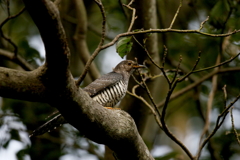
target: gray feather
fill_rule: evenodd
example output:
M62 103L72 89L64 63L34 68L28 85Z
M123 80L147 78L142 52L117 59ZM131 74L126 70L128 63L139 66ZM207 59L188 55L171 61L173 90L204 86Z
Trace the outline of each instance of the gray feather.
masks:
M89 94L90 97L93 97L106 88L110 87L118 82L123 79L123 76L121 74L113 72L111 72L109 73L104 75L94 81L84 88L82 89L85 91Z

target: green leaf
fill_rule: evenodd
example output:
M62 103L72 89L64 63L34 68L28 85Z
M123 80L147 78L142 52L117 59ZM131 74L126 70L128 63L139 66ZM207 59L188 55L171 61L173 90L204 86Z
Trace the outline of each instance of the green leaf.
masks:
M117 44L116 47L117 52L121 58L122 58L130 52L132 48L133 42L131 42L132 37L124 37L120 39Z
M217 28L221 28L224 23L226 20L230 10L230 7L227 1L228 0L219 0L213 8L210 13L210 24Z
M170 72L166 72L167 77L169 78L173 78L175 76L176 72L172 72L168 71Z

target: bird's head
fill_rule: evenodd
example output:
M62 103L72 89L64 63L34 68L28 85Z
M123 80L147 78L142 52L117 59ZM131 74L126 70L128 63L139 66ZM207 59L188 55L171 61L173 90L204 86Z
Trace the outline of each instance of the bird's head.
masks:
M113 69L114 72L121 73L125 72L126 73L132 74L133 71L138 68L145 68L145 66L137 64L137 63L131 60L125 60L121 62Z

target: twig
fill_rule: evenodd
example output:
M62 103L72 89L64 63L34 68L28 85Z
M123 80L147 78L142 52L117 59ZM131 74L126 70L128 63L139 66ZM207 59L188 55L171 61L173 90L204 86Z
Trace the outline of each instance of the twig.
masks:
M237 102L240 98L240 94L234 99L236 100L233 100L228 106L227 105L223 111L222 110L221 116L229 111L229 110L233 105L233 103L234 105L236 101Z
M119 6L120 6L123 13L126 19L128 18L128 16L125 10L124 9L122 0L118 0Z
M182 6L182 0L180 0L180 3L178 8L171 23L169 27L169 29L171 29L175 21L177 16L178 16L180 9Z
M199 149L196 155L196 159L198 159L200 155L203 148L213 135L216 133L223 123L226 117L229 112L229 110L233 105L234 104L239 100L240 96L240 94L226 107L218 117L216 123L215 127L212 132L208 135L209 136L205 138L202 144L203 145L200 145Z
M204 139L204 135L208 134L208 132L210 124L210 118L212 107L213 102L215 93L217 89L217 82L218 76L216 75L215 74L212 78L212 88L209 94L207 103L207 107L205 119L205 124L201 135L200 142L201 144L203 137ZM216 64L219 64L220 60L220 57L222 56L218 55L216 62ZM215 68L215 70L217 70L220 68Z
M148 51L146 47L145 46L145 42L143 46L138 40L137 40L135 36L133 36L134 39L137 43L138 44L142 47L147 54L147 55L150 60L157 68L161 69L164 67L161 67L157 64L155 63Z
M197 86L203 82L204 81L210 78L214 75L220 73L222 73L230 71L236 71L240 68L224 68L226 69L215 70L202 78L199 80L191 84L179 91L178 91L171 96L171 100L175 99L176 98L185 93L191 89ZM232 61L236 58L237 58L239 54L234 57L217 65L210 67L207 68L211 68L218 67L222 65L223 65ZM195 67L193 67L192 71L190 71L187 75L192 72L193 73L195 73L194 69L195 69L197 64L200 59L200 57L199 57L195 64ZM165 102L163 101L157 104L158 108L159 107L163 106ZM181 81L187 77L185 75L184 77L178 80L179 81ZM200 51L199 54L200 56Z
M193 71L191 72L194 73L195 73L208 70L211 69L222 66L223 65L231 62L240 55L240 53L239 53L235 56L230 58L230 59L220 63L216 65L201 69Z
M198 31L202 31L201 30L206 22L209 20L209 16L207 16L206 21L205 19L202 23L201 21L200 27Z
M189 157L191 159L193 159L193 156L188 149L181 141L177 139L174 135L168 128L165 121L166 112L168 104L170 101L171 96L178 82L180 82L178 78L176 81L176 79L179 69L182 59L182 57L180 57L178 66L177 66L175 74L172 80L173 81L169 81L169 90L166 97L162 111L162 117L161 115L160 120L162 124L164 132L176 143L182 148ZM192 70L194 70L196 67L199 61L199 57L198 59ZM185 77L185 78L190 75L190 73L185 76ZM163 71L166 77L167 77L164 70Z
M194 71L198 64L200 60L201 56L201 52L199 52L198 57L195 64L194 65L191 71L189 72L183 77L179 79L178 78L178 82L180 82L187 78L188 77L193 73L194 73Z
M230 72L235 72L240 71L240 67L233 67L231 68L225 68L215 71L215 70L208 74L203 77L197 81L187 86L171 95L170 101L171 100L175 99L177 98L185 93L186 93L192 89L196 87L206 80L212 77L213 75L221 73ZM157 104L157 105L159 108L163 106L165 103L165 101L162 101Z
M164 44L163 48L164 46L164 53L162 63L162 64L163 69L165 64L167 53L168 53L168 49Z
M177 64L178 66L178 61L175 60L171 58L167 57L166 58L168 59L166 59L168 63L168 65L169 65L176 68ZM180 67L180 69L182 72L183 73L189 73L190 72L192 68L190 70L186 65L182 63ZM197 75L190 74L190 76L188 76L189 82L193 82L197 80L198 79Z
M8 59L14 62L23 68L24 70L29 71L36 69L23 58L19 55L15 56L14 57L14 53L1 49L0 50L0 56L3 56Z
M165 62L166 58L168 51L167 53L168 50L166 46L164 44L164 53L162 63L162 69L159 69L163 72L162 73L167 81L170 87L170 82L171 84L170 80L166 74L165 70L164 69Z
M224 105L227 106L227 96L226 85L223 85L225 86L221 89L223 89L224 97Z
M74 36L73 37L74 41L75 39L75 46L78 53L80 53L80 58L83 63L85 65L90 57L90 54L86 43L87 25L87 15L85 6L83 1L75 0L74 0L76 12L77 24ZM91 78L91 80L97 79L100 75L95 63L92 63L89 68L89 75Z
M6 1L7 5L7 12L9 18L10 15L10 0L8 0Z
M172 80L173 81L169 81L169 90L166 97L162 111L162 117L160 118L163 128L163 129L168 136L176 143L182 148L189 157L191 159L193 159L193 156L188 149L181 141L177 139L174 135L168 128L165 121L166 112L168 104L170 101L171 96L178 82L180 82L178 78L176 81L176 79L179 69L182 59L182 57L180 57L178 66L177 66L175 74ZM198 59L192 70L194 70L195 69L197 64L198 64L199 58ZM191 71L190 73L186 75L183 79L190 75ZM166 78L166 73L165 76ZM164 72L165 74L165 71Z
M25 11L25 6L24 8L20 10L20 12L12 16L10 16L9 5L8 8L8 16L0 25L0 35L8 42L14 47L14 51L12 52L14 52L14 56L17 56L18 49L16 44L9 38L4 35L2 28L8 21L15 18L20 15Z
M136 83L140 86L144 88L144 87L136 78L133 74L131 75Z
M171 82L172 84L174 82L178 74L179 70L182 60L182 56L180 54L179 62L177 66L176 71L173 78Z
M231 121L232 123L232 128L234 132L235 137L237 141L237 142L239 145L240 147L240 142L238 134L236 129L235 128L234 123L233 110L233 106L230 110Z
M143 48L144 48L144 49L147 54L147 55L152 63L158 68L162 71L162 74L152 77L150 78L152 79L162 76L164 76L168 83L169 84L171 83L167 75L166 74L167 71L164 70L165 61L167 54L167 48L164 44L164 53L162 62L162 66L160 66L154 62L154 61L150 55L147 49L145 48L147 47L142 46L140 42L135 38L136 42Z
M240 32L240 30L235 30L231 32L223 34L215 34L207 33L196 30L186 30L172 29L166 28L168 29L153 29L143 30L128 32L119 34L110 42L102 46L101 49L102 50L111 46L115 44L119 39L119 38L129 36L141 34L152 33L166 33L170 32L179 33L194 33L207 36L214 37L224 37L232 35L236 33Z
M105 26L106 22L106 16L104 6L102 4L101 0L95 0L95 1L98 5L101 11L102 17L103 18L102 23L102 31L101 40L98 46L101 47L104 43L106 31L106 24Z
M128 5L123 4L123 6L127 7L128 9L132 10L132 16L131 20L130 25L127 32L130 32L137 17L135 17L136 13L136 9L131 7L130 5L135 1L133 0L131 0Z
M128 91L127 92L128 94L142 101L151 111L154 116L155 119L159 127L162 129L162 125L156 112L152 106L142 97L137 95L135 92L136 88L140 86L138 85L134 86L132 89L132 93Z
M156 103L155 103L153 98L151 94L149 89L148 88L147 84L146 84L144 79L142 75L139 71L138 69L138 72L142 80L143 85L145 90L146 90L147 94L151 101L153 105L155 110L157 113L160 119L161 117L161 115L157 107Z
M176 139L173 138L175 138L168 129L167 126L165 126L164 118L166 114L167 104L169 102L171 94L172 94L172 92L176 85L178 81L172 81L173 83L171 86L166 99L164 103L163 109L162 111L162 115L161 122L163 126L163 128L168 136L174 141L181 146L181 147L188 155L191 159L193 158L191 154L191 152L189 155L188 150L184 145L183 146L181 142ZM200 59L200 54L199 52L199 56L192 70L193 71L196 67ZM223 122L225 118L225 115L223 119L223 120L220 124L220 126ZM187 74L189 77L190 73L192 72L189 72L189 74ZM182 79L184 79L188 76L186 76ZM201 144L200 147L198 148L201 148ZM199 152L201 152L200 150Z
M210 116L212 108L212 105L215 93L217 89L217 80L218 76L216 75L215 74L212 78L212 89L209 95L209 96L207 104L206 118L204 127L201 135L200 142L200 144L203 139L204 135L207 135L209 131L210 121ZM220 117L218 117L215 129L214 130L207 138L205 138L204 142L199 147L198 153L197 156L199 157L203 147L217 131L220 127L224 121L229 111L230 106L229 108L225 108L224 113L223 111ZM223 26L224 26L221 32L223 33L224 30L226 26L226 24L232 12L232 7L231 9L228 13L227 17L224 22ZM220 45L220 55L219 53L216 61L216 65L220 63L221 56L222 50L222 45ZM219 70L219 67L215 68L214 69L215 71ZM221 122L219 123L221 117L223 117ZM219 44L222 44L222 40L221 38L221 43Z
M102 49L102 47L104 43L105 38L106 26L106 16L105 12L104 7L102 4L101 0L95 0L95 1L99 7L100 8L103 20L102 21L102 34L101 39L98 45L98 46L93 53L87 62L83 72L79 78L76 82L76 85L79 86L85 77L87 73L92 62L98 54Z
M161 70L163 75L167 81L170 87L171 82L170 81L170 80L166 74L166 71L164 69L165 60L167 55L167 48L164 44L164 54L162 64L162 66L160 66L154 62L153 58L152 58L147 49L145 46L145 42L144 45L144 46L134 37L136 36L133 36L134 40L142 47L147 54L147 55L150 60L155 66Z
M210 124L210 116L212 108L212 105L215 93L217 89L217 81L218 75L214 75L212 78L212 89L209 95L208 101L207 103L207 107L205 123L202 133L201 137L200 138L200 144L202 140L204 135L208 134L208 132ZM226 19L225 19L221 33L223 33L224 30L226 26L227 21L228 21L233 10L233 8L230 8L230 11L229 11ZM216 66L217 65L220 63L221 59L222 48L222 44L223 42L221 37L221 39L220 54L218 54L216 62ZM223 123L225 118L227 114L228 113L226 113L222 120L222 123L219 123L221 124ZM199 146L199 157L202 149L201 146ZM220 69L220 66L217 67L213 69L216 70L216 71ZM210 139L209 137L205 143L207 143ZM212 135L213 136L215 133L212 134ZM216 132L218 129L217 127ZM218 126L220 127L222 125ZM217 122L218 124L218 121ZM204 147L204 144L203 145Z
M171 95L175 87L176 87L177 81L174 81L169 90L167 94L167 97L166 97L164 105L162 111L162 117L160 119L161 122L163 127L164 132L168 135L169 139L170 138L182 148L189 157L191 159L193 159L193 157L191 153L188 149L181 141L177 139L174 135L168 128L165 121L166 111L168 104L170 100Z
M156 78L164 76L163 73L161 73L153 76L149 76L150 79L152 80ZM174 69L168 69L163 71L165 71L165 73L172 72L176 72L178 70Z

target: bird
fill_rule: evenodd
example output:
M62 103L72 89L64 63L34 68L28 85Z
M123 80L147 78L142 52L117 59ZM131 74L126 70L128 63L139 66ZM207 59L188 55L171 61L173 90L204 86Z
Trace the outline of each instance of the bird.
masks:
M137 64L137 62L130 60L124 60L119 63L113 70L113 71L103 75L82 89L87 92L90 97L95 101L104 107L108 109L113 109L113 108L125 95L127 90L128 84L130 77L134 71L138 68L146 68L144 67L146 66ZM56 112L54 117L44 124L35 130L33 132L29 137L40 135L50 131L67 122L62 115L58 112Z

